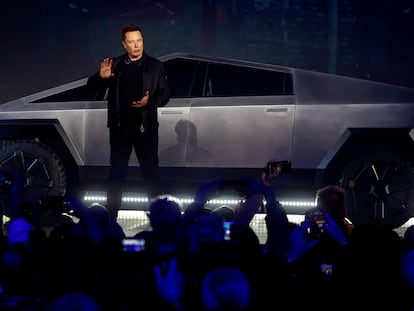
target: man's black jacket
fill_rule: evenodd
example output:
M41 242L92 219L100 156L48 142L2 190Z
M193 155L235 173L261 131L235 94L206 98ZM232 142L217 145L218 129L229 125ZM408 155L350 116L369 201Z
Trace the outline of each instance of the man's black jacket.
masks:
M171 94L166 72L162 62L144 53L141 60L141 64L143 72L142 88L143 92L149 91L149 101L147 105L142 108L142 125L144 129L158 127L157 107L165 106L169 101ZM127 53L113 58L112 70L113 76L105 79L100 77L99 71L90 77L87 82L88 88L94 91L101 91L108 88L108 112L107 127L121 126L119 92L119 83L124 65L129 61Z

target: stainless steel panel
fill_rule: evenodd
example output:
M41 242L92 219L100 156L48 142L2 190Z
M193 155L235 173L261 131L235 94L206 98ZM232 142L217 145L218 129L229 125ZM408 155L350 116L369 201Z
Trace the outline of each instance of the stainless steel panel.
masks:
M91 110L86 110L84 137L85 160L86 166L109 166L109 131L107 127L107 109L93 109Z
M414 126L414 110L412 105L402 104L346 104L341 105L332 103L323 105L297 105L296 110L294 136L292 151L292 163L296 168L301 169L316 168L323 159L325 155L328 155L330 150L340 138L347 128L409 128Z
M84 149L84 110L59 110L37 111L26 111L9 112L0 112L0 120L11 120L16 119L20 120L25 119L48 119L50 120L57 119L60 123L67 139L68 147L78 165L85 165L84 160L85 160ZM30 137L30 133L27 133L29 139L35 137Z
M177 167L185 167L187 155L187 144L192 127L188 124L190 109L188 106L187 100L171 100L172 105L169 104L165 107L158 108L159 130L159 154L160 166ZM176 107L180 102L183 107Z
M196 125L197 135L196 148L189 146L189 150L197 150L201 148L209 152L206 159L193 163L186 163L188 167L251 168L261 168L270 158L285 159L290 159L293 123L294 119L294 105L260 105L257 98L254 105L246 105L249 100L251 104L252 99L240 99L236 101L232 98L220 99L220 106L198 107L191 107L190 121ZM228 103L222 106L223 101Z

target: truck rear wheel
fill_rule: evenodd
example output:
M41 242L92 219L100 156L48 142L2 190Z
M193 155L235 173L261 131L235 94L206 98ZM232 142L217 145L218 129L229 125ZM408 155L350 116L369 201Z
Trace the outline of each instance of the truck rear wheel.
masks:
M399 227L409 220L414 214L414 171L412 167L406 160L390 151L382 153L368 153L357 158L352 161L345 167L340 184L345 190L347 195L346 200L346 206L349 219L355 224L362 224L373 225L378 227L395 229Z
M29 206L34 202L39 200L46 195L60 196L65 194L66 190L66 177L64 165L55 152L45 144L35 140L18 140L4 142L0 150L0 172L7 174L14 170L16 170L23 174L26 180L26 185L22 197L22 205ZM9 208L7 190L7 186L0 185L1 192L0 195L0 201L4 216L9 216L10 213Z

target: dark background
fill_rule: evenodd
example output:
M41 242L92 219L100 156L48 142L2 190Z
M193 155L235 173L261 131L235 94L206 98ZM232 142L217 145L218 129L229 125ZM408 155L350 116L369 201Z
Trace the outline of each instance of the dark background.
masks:
M2 38L0 72L0 103L85 77L97 71L102 58L115 56L124 52L120 36L120 28L126 23L138 23L143 27L146 52L151 55L158 56L175 52L186 52L270 63L319 71L410 87L414 87L414 17L414 0L207 0L148 1L144 0L36 0L14 1L4 0L0 6L1 22L0 33Z

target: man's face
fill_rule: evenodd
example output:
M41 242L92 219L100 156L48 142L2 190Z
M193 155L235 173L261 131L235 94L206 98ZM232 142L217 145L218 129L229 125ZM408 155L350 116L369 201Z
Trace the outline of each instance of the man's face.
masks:
M144 46L143 39L142 35L140 31L133 31L131 32L127 32L125 35L125 40L123 41L123 45L127 52L131 60L137 60L141 58L143 54Z

